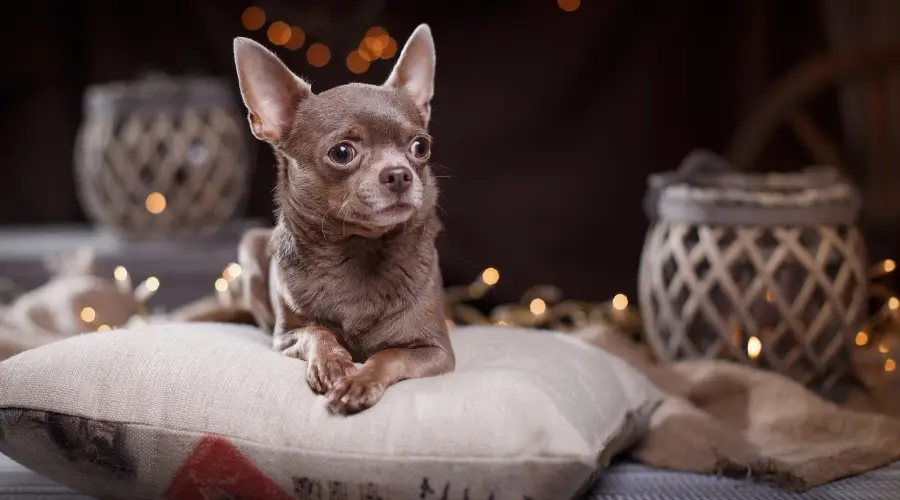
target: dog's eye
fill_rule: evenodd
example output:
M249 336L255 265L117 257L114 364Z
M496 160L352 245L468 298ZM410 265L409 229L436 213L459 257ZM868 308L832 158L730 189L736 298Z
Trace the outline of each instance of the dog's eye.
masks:
M430 153L431 146L430 142L427 138L423 137L418 137L414 139L410 146L410 153L415 157L419 159L424 159L428 157Z
M328 154L330 160L336 164L341 165L345 165L351 162L355 158L356 152L352 145L346 142L342 142L332 148Z

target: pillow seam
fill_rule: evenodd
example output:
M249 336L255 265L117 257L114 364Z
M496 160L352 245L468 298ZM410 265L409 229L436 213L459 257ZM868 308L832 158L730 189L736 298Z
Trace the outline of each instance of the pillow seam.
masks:
M473 456L450 456L442 455L438 456L416 455L389 456L373 454L349 453L317 450L265 443L242 437L214 432L208 432L178 427L167 427L154 424L126 421L104 420L71 413L66 413L38 408L16 406L14 407L1 407L0 411L7 410L39 411L60 414L100 422L190 435L199 438L206 436L219 436L245 444L283 451L293 451L326 458L377 459L382 460L405 460L410 459L444 461L454 461L509 462L524 462L528 461L552 464L557 463L577 461L589 467L594 467L596 463L596 458L589 455L582 456L577 455L544 456L536 455L512 460L501 457Z

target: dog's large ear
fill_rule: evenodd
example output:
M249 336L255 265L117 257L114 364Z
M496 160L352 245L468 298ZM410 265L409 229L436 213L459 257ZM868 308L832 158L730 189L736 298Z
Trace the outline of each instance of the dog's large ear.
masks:
M426 124L429 122L431 109L430 103L434 93L435 55L434 43L430 28L427 24L421 24L413 32L403 49L390 75L384 84L385 87L401 90L408 94L418 108Z
M290 71L276 55L255 41L238 36L233 43L235 62L242 98L249 112L248 117L252 133L258 139L272 143L279 143L292 124L298 104L311 95L311 88L307 83Z

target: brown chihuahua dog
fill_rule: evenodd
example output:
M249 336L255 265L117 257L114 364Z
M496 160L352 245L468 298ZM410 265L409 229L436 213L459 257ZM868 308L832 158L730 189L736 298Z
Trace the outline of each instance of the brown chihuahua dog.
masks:
M275 229L252 230L243 237L239 250L245 305L258 325L272 332L275 350L308 363L306 379L313 392L326 395L331 412L352 414L376 404L390 385L406 379L439 375L454 370L455 361L444 318L442 281L434 239L442 228L435 211L438 194L436 179L428 163L432 141L428 132L435 66L434 44L429 26L422 24L413 32L387 81L381 86L351 83L314 95L309 84L290 71L271 51L246 38L234 39L234 54L240 88L253 136L272 145L278 164ZM358 370L353 361L364 363Z

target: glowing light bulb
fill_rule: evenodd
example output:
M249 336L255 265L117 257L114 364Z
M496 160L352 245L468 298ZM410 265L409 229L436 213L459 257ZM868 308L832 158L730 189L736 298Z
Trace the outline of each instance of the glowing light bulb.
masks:
M370 36L366 36L361 42L359 46L359 51L362 58L368 61L372 61L382 57L390 42L390 37L386 34L379 34L381 35Z
M365 38L376 38L380 36L387 35L387 31L383 28L379 26L373 26L367 30L366 35L365 33Z
M895 371L897 367L896 362L892 359L886 359L884 363L884 371L889 373Z
M253 31L260 29L265 23L266 17L264 12L260 7L251 6L244 10L241 16L241 22L245 29Z
M539 298L537 298L532 300L529 306L530 311L535 315L539 315L543 314L546 310L546 305L545 301Z
M347 56L346 63L348 69L355 74L361 74L367 71L370 66L369 60L363 57L361 50L354 50Z
M150 277L149 276L145 282L146 287L149 291L153 292L157 291L160 285L160 281L155 277Z
M393 58L396 54L398 50L398 46L396 40L389 36L384 49L383 50L380 57L385 60Z
M225 269L223 273L224 278L230 281L240 277L241 273L242 273L242 269L240 265L236 263L230 263Z
M500 278L500 274L498 270L492 267L484 270L482 274L482 279L485 284L492 286L497 284Z
M627 307L629 302L627 296L623 294L618 294L613 298L612 303L613 307L617 310L625 310Z
M869 338L868 334L864 331L860 331L856 334L855 341L856 345L859 346L864 346L869 343Z
M356 52L360 58L367 62L375 61L379 57L374 52L365 45L365 42L361 42L361 43Z
M897 310L900 306L900 300L896 297L891 297L888 301L887 306L892 310Z
M152 214L156 215L162 213L166 208L167 203L166 199L164 195L158 192L153 192L148 195L146 199L145 204L146 210Z
M118 281L125 281L128 277L128 272L126 268L122 266L117 266L114 270L114 278Z
M285 43L285 48L292 50L297 50L301 48L304 44L306 40L306 35L304 31L300 28L293 25L290 29L290 36L288 42Z
M270 25L267 31L267 35L270 42L279 46L287 44L290 40L292 35L291 27L287 24L281 21L276 21Z
M895 270L896 268L896 262L892 259L887 259L883 261L883 267L884 271L889 273Z
M380 36L366 39L368 45L374 52L380 56L383 51L387 46L389 38L389 35L382 35Z
M580 7L581 0L557 0L559 7L563 10L567 12L572 12L576 10Z
M759 356L761 352L762 346L760 339L752 335L748 340L747 345L747 351L748 355L751 359L755 359Z
M216 290L220 292L224 292L228 290L229 284L227 280L223 278L218 278L215 282L214 286Z
M96 318L96 314L95 310L91 307L84 307L80 313L81 320L86 323L92 323Z
M96 331L99 332L104 332L109 331L111 330L110 326L105 324L100 324L102 325L99 325Z
M325 45L321 43L313 43L307 50L307 60L310 65L314 67L323 67L329 63L331 56L330 49Z

